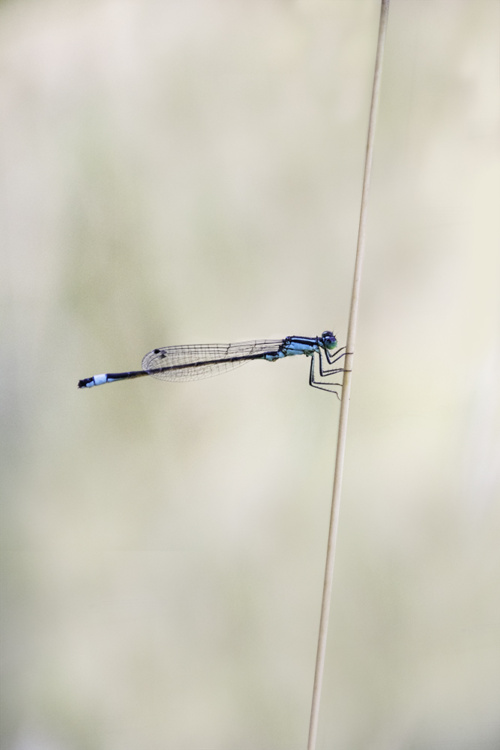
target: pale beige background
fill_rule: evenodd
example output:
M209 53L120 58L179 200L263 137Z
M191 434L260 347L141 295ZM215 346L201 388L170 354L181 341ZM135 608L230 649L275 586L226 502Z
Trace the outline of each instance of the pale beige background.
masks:
M298 750L306 746L338 409L337 399L307 387L307 360L253 364L218 379L175 385L149 379L78 392L77 379L105 371L137 368L144 353L158 345L318 334L331 327L345 340L379 3L375 0L181 0L23 1L0 5L1 228L2 582L1 750ZM335 583L318 750L492 750L500 747L499 234L499 4L496 0L392 0L375 161Z

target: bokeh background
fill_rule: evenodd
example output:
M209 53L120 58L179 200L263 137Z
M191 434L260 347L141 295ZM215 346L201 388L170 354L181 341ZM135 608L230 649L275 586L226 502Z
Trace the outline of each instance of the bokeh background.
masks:
M189 0L11 1L0 4L1 126L1 533L2 629L1 750L298 750L306 745L339 406L336 398L307 387L308 361L255 363L219 378L183 384L146 379L78 392L77 379L101 372L134 369L154 346L318 334L329 327L345 342L379 7L379 0ZM500 747L499 226L499 3L495 0L392 0L373 177L330 633L317 749L493 750Z

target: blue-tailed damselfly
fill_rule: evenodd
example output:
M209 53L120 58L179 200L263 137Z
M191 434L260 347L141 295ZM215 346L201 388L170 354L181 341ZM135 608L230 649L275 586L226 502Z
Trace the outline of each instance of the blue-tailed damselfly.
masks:
M102 374L79 380L78 388L90 387L149 375L167 381L195 380L213 376L237 367L253 360L263 360L272 362L292 355L304 355L311 358L309 385L330 392L338 393L333 386L342 387L340 383L332 383L329 379L344 369L330 367L345 355L345 347L336 350L337 340L332 331L324 331L321 336L314 337L290 336L280 340L261 340L227 344L180 345L158 348L146 354L142 361L142 370L118 373Z

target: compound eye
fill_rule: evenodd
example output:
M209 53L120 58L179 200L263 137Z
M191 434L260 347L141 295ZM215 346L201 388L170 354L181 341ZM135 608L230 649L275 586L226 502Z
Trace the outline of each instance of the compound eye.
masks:
M324 331L322 335L323 338L326 338L335 339L333 332L329 331Z

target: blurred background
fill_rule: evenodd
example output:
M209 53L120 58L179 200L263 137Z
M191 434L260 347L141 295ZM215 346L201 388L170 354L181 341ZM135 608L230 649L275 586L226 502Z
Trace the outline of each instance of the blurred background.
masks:
M77 380L100 372L138 369L144 353L158 346L319 334L330 327L345 342L378 20L379 0L187 0L98 0L87 2L11 0L0 5L1 407L2 750L299 750L306 746L339 409L337 398L308 387L308 361L300 357L271 365L260 361L216 379L181 384L148 378L79 392ZM499 332L500 310L498 83L500 4L494 0L392 0L373 177L331 619L318 749L492 750L500 746L500 496Z

